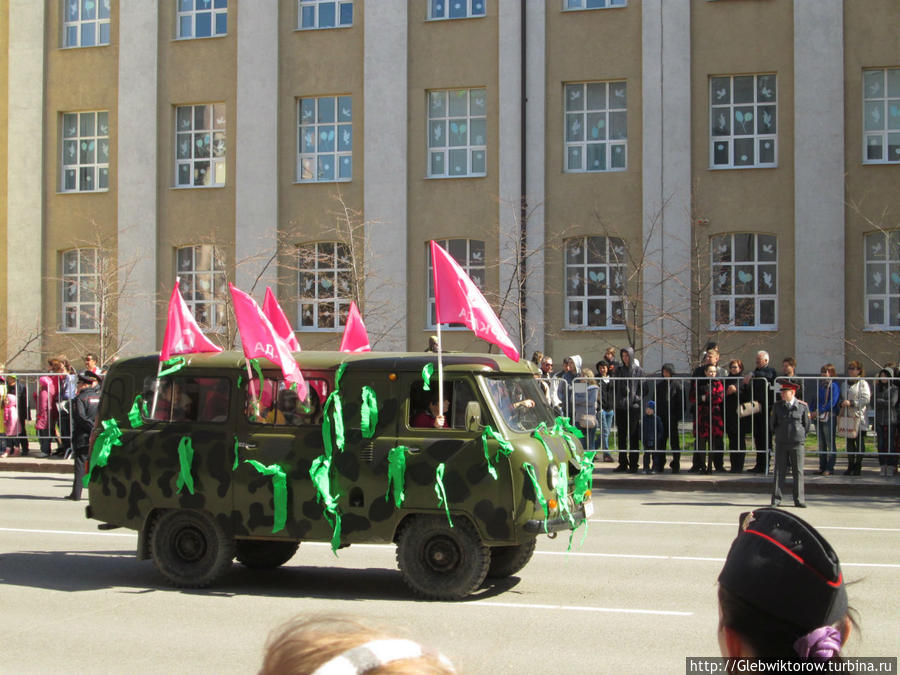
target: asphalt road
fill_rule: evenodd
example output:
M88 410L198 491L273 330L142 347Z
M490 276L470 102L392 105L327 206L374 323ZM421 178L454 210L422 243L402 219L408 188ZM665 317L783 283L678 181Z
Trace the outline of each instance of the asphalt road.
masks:
M765 502L761 495L616 490L594 495L597 509L584 540L580 529L567 553L568 538L540 538L535 558L518 576L482 590L468 601L455 603L418 602L410 597L396 570L393 546L357 546L342 550L336 559L326 545L304 544L288 566L265 573L253 572L238 565L213 589L186 592L167 587L151 563L134 559L136 534L121 530L101 532L83 516L83 505L58 499L68 491L71 477L42 474L0 474L0 654L0 671L20 673L255 673L268 631L295 615L353 615L441 649L463 673L685 673L685 656L716 656L716 577L737 528L738 513ZM900 511L896 498L812 497L803 516L822 530L840 555L852 605L859 611L860 627L844 653L862 656L900 656Z

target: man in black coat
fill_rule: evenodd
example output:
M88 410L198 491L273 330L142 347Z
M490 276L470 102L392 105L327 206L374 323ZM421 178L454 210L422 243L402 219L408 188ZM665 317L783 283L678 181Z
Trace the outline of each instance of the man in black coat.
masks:
M674 364L667 363L662 366L660 377L655 384L655 398L657 415L663 424L663 435L660 441L659 450L665 452L667 439L672 451L672 459L670 465L673 473L678 473L680 469L680 436L677 424L685 418L684 404L685 406L683 381L675 378Z
M768 453L772 447L772 433L770 425L770 416L774 407L774 383L777 373L769 364L769 354L765 351L759 351L756 356L756 368L749 374L745 376L745 383L752 383L752 399L760 403L761 411L752 416L752 430L756 452L756 463L750 472L759 473L765 473L768 463Z
M615 393L615 415L619 448L618 465L614 471L636 473L640 456L641 418L645 389L643 380L630 378L643 378L644 373L641 367L634 364L634 350L630 347L620 349L621 364L614 373Z
M73 433L72 443L74 455L74 476L72 492L65 498L75 501L79 501L81 497L84 476L86 472L86 465L90 455L90 437L94 427L99 408L100 396L100 377L91 371L85 371L78 374L77 394L73 401L72 419Z

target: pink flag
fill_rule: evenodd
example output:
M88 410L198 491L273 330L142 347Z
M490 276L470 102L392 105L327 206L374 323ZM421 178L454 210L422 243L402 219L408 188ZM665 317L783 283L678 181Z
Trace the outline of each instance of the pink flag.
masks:
M161 361L165 361L175 355L190 353L219 352L223 350L204 336L202 332L180 294L179 285L177 278L170 298L167 315L167 323L160 357Z
M515 361L519 361L519 353L496 315L480 291L468 276L445 250L432 240L431 249L437 323L464 323L479 337L498 346L507 356Z
M269 320L276 332L286 343L291 351L301 351L301 348L297 340L293 330L287 318L270 287L267 286L263 307L263 312Z
M371 351L368 335L364 324L355 301L351 302L340 347L340 352L366 352Z
M254 299L229 283L236 318L245 356L249 359L264 357L281 368L285 381L292 384L297 384L297 394L301 400L305 400L308 394L308 388L299 367L285 341L277 334L268 318L263 313Z

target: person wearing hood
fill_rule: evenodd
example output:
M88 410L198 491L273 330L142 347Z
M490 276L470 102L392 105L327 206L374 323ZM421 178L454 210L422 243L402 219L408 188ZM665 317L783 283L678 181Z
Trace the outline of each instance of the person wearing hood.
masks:
M562 403L563 414L571 420L573 415L572 402L572 390L573 380L580 375L582 368L582 357L579 355L573 355L564 359L562 371L559 372L556 377L560 379L558 393L559 399Z
M642 400L645 396L643 377L644 371L635 364L633 347L625 347L620 350L621 366L615 370L615 412L619 450L618 465L614 471L621 472L637 473L640 454Z

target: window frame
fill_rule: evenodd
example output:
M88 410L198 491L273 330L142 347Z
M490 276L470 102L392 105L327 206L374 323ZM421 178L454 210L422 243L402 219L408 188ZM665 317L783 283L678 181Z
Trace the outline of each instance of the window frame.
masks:
M227 20L228 10L228 0L207 0L210 7L198 7L197 5L205 0L175 0L176 5L175 28L176 40L210 39L223 37L228 34ZM198 14L210 14L210 35L197 36L197 20ZM183 34L184 20L190 19L190 34ZM220 17L224 17L225 26L223 31L219 31L218 21ZM191 9L182 9L187 4L191 4Z
M179 189L204 189L225 187L227 183L227 109L224 102L174 105L174 188ZM207 135L208 154L201 156L195 156L197 136ZM210 182L207 184L196 184L198 166L207 163L206 174ZM210 121L201 128L197 126L197 111L202 108ZM180 182L182 167L188 167L189 183ZM184 119L179 111L190 109L189 126L183 126ZM183 156L187 151L183 149L185 140L190 144L189 156ZM222 144L221 150L216 149L216 144L220 140ZM221 182L211 182L218 179L221 170Z
M204 332L219 334L226 330L228 321L227 313L228 295L227 278L224 257L219 248L212 244L189 244L175 248L175 275L180 279L180 288L183 299L197 323ZM198 316L197 308L205 304L215 312L215 322L212 323ZM212 285L211 289L201 291L209 294L207 298L198 297L198 277L209 276L208 280ZM190 269L182 265L182 252L191 250ZM209 266L199 270L197 263L200 254L209 260Z
M60 113L59 147L60 167L59 182L59 193L70 194L104 192L109 192L109 158L110 154L109 119L109 112L104 110L72 111ZM82 141L95 144L93 150L89 148L93 161L82 161ZM68 148L73 148L76 162L67 164L66 154ZM85 132L83 119L91 115L91 133ZM74 187L68 187L67 172L74 172ZM74 116L74 135L69 134L68 121ZM100 162L100 149L105 146L106 162ZM86 180L93 183L94 187L87 189L81 188ZM101 134L101 121L105 121L105 134ZM105 175L105 186L101 186Z
M61 43L63 49L100 47L109 45L111 36L111 0L95 0L95 17L83 18L85 8L82 0L65 0L62 4L62 36ZM82 44L84 37L84 28L88 25L93 26L95 42L91 44ZM74 7L77 13L77 18L69 19L69 10ZM75 41L70 42L70 30L75 30ZM100 16L105 12L106 16ZM103 39L105 31L105 42Z
M487 177L487 128L488 114L487 87L472 87L468 88L435 89L426 90L426 178L433 179L478 178ZM465 151L466 171L459 173L450 173L450 158L452 152ZM466 143L462 145L449 145L449 135L454 124L458 125L461 120L465 122L466 130L453 132L454 134L466 133ZM466 110L465 114L451 112L451 95L459 96L463 91L466 96ZM472 126L473 120L479 121L484 133L483 143L471 143L473 131ZM442 114L433 116L436 95L443 95ZM477 97L479 91L483 96L480 114L473 114L473 107L478 106ZM475 157L479 152L483 170L478 172L474 172ZM434 159L438 153L441 157L442 171L435 171ZM437 144L432 145L432 135L437 139Z
M573 11L585 11L609 9L619 9L627 7L627 0L562 0L562 12ZM587 5L593 2L603 2L603 6L597 6L591 7Z
M299 332L340 332L344 330L350 303L354 298L352 293L354 272L353 260L350 246L340 241L316 241L297 245L297 327L293 329ZM331 304L332 326L320 326L320 308ZM327 293L327 286L323 286L320 273L332 275L328 280L334 289L334 295L319 297L320 290L324 287ZM310 274L315 294L311 296L304 296L304 274ZM347 295L339 295L342 272L347 285ZM312 324L304 324L304 314L308 307L311 311ZM331 253L320 252L320 247L331 247ZM313 249L312 253L304 254L304 249ZM347 264L339 264L345 260ZM309 265L304 264L309 261Z
M743 332L778 331L779 322L779 246L777 234L768 232L726 232L710 236L709 243L710 279L710 329L717 331L721 330ZM737 312L736 305L737 299L753 298L754 325L736 325ZM742 272L738 267L752 267L755 290L751 293L738 293L736 276ZM752 236L753 259L749 260L737 260L735 253L735 237ZM731 267L729 283L730 293L717 292L717 268ZM760 292L760 284L766 282L760 267L774 267L774 289L772 293L765 294ZM718 239L729 237L729 260L717 260L715 247ZM762 236L774 241L774 260L761 259L761 249L765 244L759 240ZM730 302L730 322L720 323L717 319L717 302ZM759 319L762 314L761 302L773 302L773 323L762 324ZM719 255L725 254L720 250Z
M351 182L353 177L353 121L352 96L348 94L299 97L296 100L296 116L297 125L295 183L336 183ZM319 151L321 129L333 128L334 139L331 150ZM320 178L321 157L333 157L332 177ZM320 121L322 102L333 99L333 114L331 120ZM314 102L313 122L304 124L304 106L307 101ZM312 151L303 152L308 148L306 133L313 131L315 144ZM340 148L343 134L349 131L349 150ZM303 178L307 169L304 164L307 160L313 163L309 170L311 174L314 166L314 177ZM346 102L349 107L349 118L345 117L343 106ZM349 175L345 176L340 175L349 163Z
M98 247L77 247L60 251L58 262L60 271L59 296L59 328L57 332L71 334L98 334L101 329L100 307L102 263L101 253ZM95 324L93 328L82 328L82 310L92 307ZM83 254L89 251L93 253L93 272L84 272ZM82 300L82 293L90 293L90 288L85 289L85 283L92 279L94 284L94 298L92 302ZM76 301L66 301L66 293L69 283L73 283L76 290ZM76 322L76 327L68 327L66 317L69 308L73 308ZM74 254L76 268L74 273L67 273L67 256Z
M863 296L863 305L865 331L900 331L900 229L890 229L865 233L863 240L864 259ZM869 257L873 250L870 244L870 240L881 236L884 253L880 258ZM871 320L872 302L881 302L883 315L889 319L876 322ZM870 284L876 283L876 275L880 271L885 282L883 292L870 292ZM890 324L889 316L896 316L897 324ZM877 250L876 255L881 253Z
M486 0L458 0L465 3L465 15L450 16L450 9L447 5L454 0L428 0L427 4L426 21L441 21L467 19L477 19L486 17ZM435 11L437 5L446 10L443 16L436 16ZM480 13L475 13L480 4Z
M349 28L353 26L355 9L353 0L297 0L297 17L296 30L326 30L344 28ZM320 21L322 5L335 5L334 24L326 26L319 25ZM304 8L313 9L314 23L316 25L303 26L303 12ZM343 21L343 9L349 6L350 16L349 22Z
M861 102L862 164L867 165L893 165L900 164L900 67L886 67L884 68L867 68L862 71L861 87L862 93ZM883 118L882 129L866 129L870 107L877 104ZM881 96L866 96L872 84L868 75L872 73L880 73ZM882 154L882 159L872 159L868 157L870 141L876 138L880 139ZM896 110L897 125L894 129L888 128L892 110ZM895 159L890 158L892 136L895 141L893 148ZM894 73L894 82L891 81L890 73Z
M457 263L466 273L484 296L487 282L486 261L486 240L463 237L434 239ZM430 245L426 241L426 299L425 326L426 330L432 330L436 328L436 316L433 275L433 266L430 250ZM469 330L464 324L460 323L442 324L442 330ZM459 246L459 242L465 242L465 261L461 261L454 249ZM472 243L480 244L481 256L481 261L478 265L478 246L473 253ZM476 274L480 270L481 274Z
M714 170L778 168L778 123L779 114L778 77L776 72L710 75L708 79L709 111L709 169ZM735 79L753 77L753 101L737 103L734 101ZM753 134L734 134L736 115L744 116L744 110L735 110L739 108L752 108ZM752 138L754 162L745 164L736 163L736 142ZM774 133L759 133L760 118L758 114L763 108L774 108ZM760 83L760 78L773 78L772 87L772 98L760 101L760 96L766 96L761 88L767 85ZM768 142L772 143L772 162L763 162L759 160L761 147ZM727 142L728 162L716 163L717 153L721 148L716 143ZM725 79L729 80L729 90L723 94L716 87L717 82ZM728 95L727 103L714 103L715 99ZM727 124L723 125L723 119L719 115L728 110ZM723 132L727 129L727 133L714 134L716 122ZM763 114L768 114L768 110L763 110ZM744 120L740 120L740 124L745 125Z
M180 372L168 375L161 378L151 375L145 376L143 387L143 405L139 406L141 417L145 422L153 424L187 423L194 424L212 424L225 425L231 417L233 401L233 381L226 375L193 374ZM193 412L193 420L189 414L178 418L173 418L176 409L170 398L167 418L155 417L159 410L159 400L155 393L161 386L161 382L172 388L178 387L195 408ZM213 395L217 392L215 383L209 383L210 379L225 384L224 390L225 398L224 419L217 419L218 416L207 419L200 419L201 405L201 393L205 391Z
M606 173L627 171L628 138L627 129L627 81L623 79L612 80L573 82L563 82L563 173ZM593 169L587 167L589 145L600 145L604 146L603 159L603 168ZM591 142L586 138L588 129L588 119L592 116L603 116L598 121L602 123L604 137ZM587 104L589 90L594 85L603 85L604 108L589 108ZM614 114L624 119L624 136L612 139L613 129L610 119ZM610 107L613 87L620 85L624 101L621 107ZM580 123L582 139L569 140L571 130L570 125L573 118ZM579 97L582 103L581 109L570 108L570 99L576 87L580 89ZM579 165L577 169L570 168L570 153L575 148L579 149L578 155ZM614 150L621 158L621 166L613 166Z
M606 235L581 235L564 239L563 245L563 277L565 288L563 311L564 326L565 330L586 330L591 331L614 330L622 330L626 327L627 315L627 248L624 238ZM578 324L572 321L572 303L581 303L581 315L586 318L591 312L591 300L603 300L606 310L604 325L590 325L584 317ZM604 278L594 280L607 290L603 293L589 293L587 280L591 272L590 268L604 268ZM582 275L576 280L583 285L584 293L574 293L570 285L570 269L581 269ZM592 247L590 240L604 240L602 258L591 262L588 254L590 250L599 251L595 243ZM570 261L570 244L577 241L581 243L580 251L581 261ZM620 288L620 294L612 293L613 285L609 282L611 275L618 272L621 276L617 284ZM621 303L621 323L615 322L615 303Z

